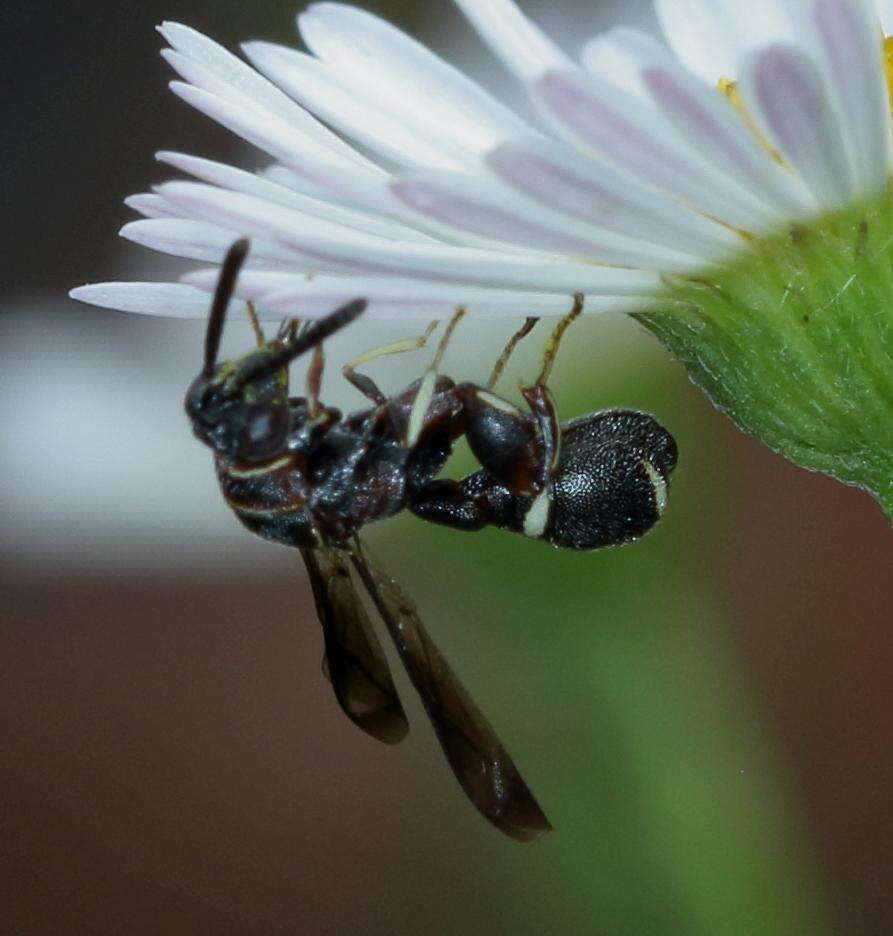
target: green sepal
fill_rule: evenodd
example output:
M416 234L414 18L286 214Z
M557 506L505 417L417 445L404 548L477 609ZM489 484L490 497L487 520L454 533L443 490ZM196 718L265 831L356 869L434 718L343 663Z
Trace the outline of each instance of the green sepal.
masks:
M874 203L848 209L806 226L800 224L777 236L753 241L736 261L694 277L665 277L665 291L647 311L635 315L686 367L692 380L740 427L802 467L822 472L872 492L893 519L893 198L888 194Z

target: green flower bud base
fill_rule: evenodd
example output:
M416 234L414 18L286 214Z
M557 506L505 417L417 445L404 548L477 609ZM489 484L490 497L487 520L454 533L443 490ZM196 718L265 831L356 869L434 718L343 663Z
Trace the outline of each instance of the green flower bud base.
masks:
M893 198L888 194L877 202L850 209L774 237L757 240L736 261L696 278L667 277L665 292L648 311L635 315L686 367L691 378L736 424L797 464L871 491L893 520Z

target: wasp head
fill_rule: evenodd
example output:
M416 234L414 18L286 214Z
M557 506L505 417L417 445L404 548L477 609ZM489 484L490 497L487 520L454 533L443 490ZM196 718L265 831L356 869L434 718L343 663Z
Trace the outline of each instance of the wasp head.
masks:
M237 360L218 363L217 357L227 309L234 290L236 279L249 250L248 240L238 240L229 250L223 263L209 318L205 344L204 368L187 391L185 406L196 436L215 451L217 455L229 461L255 463L267 460L284 446L289 428L288 379L287 368L276 364L281 355L282 342L272 342Z
M288 371L284 368L264 373L254 379L245 379L246 372L257 371L273 357L278 349L274 342L240 359L221 363L210 375L201 373L187 391L185 404L195 435L224 459L234 462L259 463L274 457L284 447L290 427L290 415L288 401Z
M291 329L284 338L265 343L249 354L236 360L218 363L217 358L226 313L238 274L250 248L247 240L238 240L230 249L223 263L209 318L205 344L204 367L187 392L185 406L196 436L215 451L218 456L230 462L257 464L273 458L285 447L292 422L289 401L288 364L297 357L320 343L328 336L356 318L365 310L366 302L360 299L351 302L297 334Z

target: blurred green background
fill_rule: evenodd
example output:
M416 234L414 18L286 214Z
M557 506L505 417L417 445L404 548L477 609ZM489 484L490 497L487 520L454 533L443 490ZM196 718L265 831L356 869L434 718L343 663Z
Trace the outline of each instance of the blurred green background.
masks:
M459 534L404 517L369 531L368 541L419 604L431 632L499 732L556 827L552 837L523 847L493 832L464 801L413 698L408 705L414 731L397 750L378 746L345 721L319 671L321 641L298 557L244 534L219 499L207 453L190 438L180 400L198 365L202 326L91 311L64 298L71 285L103 279L158 278L183 267L115 240L129 214L120 200L165 177L151 154L167 147L259 166L265 160L168 95L154 25L165 17L191 23L229 46L255 36L292 43L292 4L148 0L134 7L102 1L78 7L38 2L0 7L6 125L0 168L5 244L0 326L3 493L0 646L3 769L0 773L0 931L18 934L285 933L446 934L885 934L893 931L893 660L890 528L869 497L794 468L738 433L691 387L680 368L632 320L591 316L575 326L559 360L553 387L566 417L617 404L651 410L675 433L681 452L667 516L648 538L620 550L571 556L501 533ZM447 0L363 4L392 18L514 102L524 102ZM613 24L654 25L645 2L557 0L522 5L574 53L586 35ZM482 324L458 332L446 368L455 377L481 380L501 347L508 327ZM359 325L328 351L331 362L408 331L395 324L366 331ZM422 361L408 357L376 371L393 390L417 375ZM539 343L527 340L503 390L535 368ZM360 405L330 372L328 398L342 405ZM235 326L226 337L230 351L246 347L248 328Z

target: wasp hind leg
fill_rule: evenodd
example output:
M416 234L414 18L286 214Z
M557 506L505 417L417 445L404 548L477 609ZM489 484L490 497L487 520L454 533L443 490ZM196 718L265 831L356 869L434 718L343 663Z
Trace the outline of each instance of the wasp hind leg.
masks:
M342 373L345 379L365 396L378 405L384 405L388 399L369 375L357 372L358 367L382 357L419 350L425 347L438 324L436 320L430 323L423 334L413 339L407 339L395 342L369 351L361 355L353 361L343 366Z
M520 328L513 334L496 363L486 385L487 390L492 390L503 373L508 362L520 341L531 332L539 320L535 317L528 317Z

